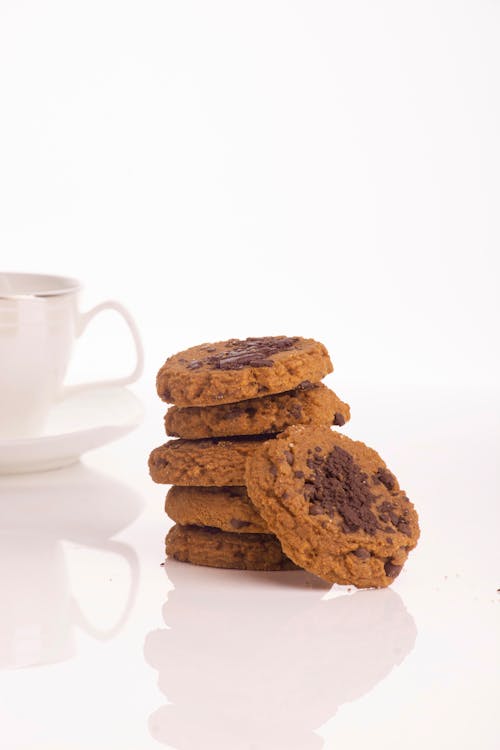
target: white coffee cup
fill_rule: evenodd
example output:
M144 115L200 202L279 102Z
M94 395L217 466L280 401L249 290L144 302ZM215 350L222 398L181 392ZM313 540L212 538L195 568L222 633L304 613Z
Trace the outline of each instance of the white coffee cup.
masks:
M0 272L0 439L31 437L41 434L52 405L57 401L81 390L103 385L122 386L132 383L140 377L143 369L143 349L138 329L132 317L123 305L115 301L105 301L85 313L79 313L78 302L81 283L71 278L39 274ZM136 349L136 363L130 374L120 378L64 387L63 382L71 356L74 343L94 316L105 309L113 309L122 315L130 330Z

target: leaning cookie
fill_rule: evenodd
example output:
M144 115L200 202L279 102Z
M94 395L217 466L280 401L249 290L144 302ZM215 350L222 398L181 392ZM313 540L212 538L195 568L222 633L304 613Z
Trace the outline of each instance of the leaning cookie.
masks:
M358 587L386 587L399 574L410 550L415 547L419 536L418 518L415 509L379 455L361 442L356 442L328 428L296 426L290 428L275 440L263 445L249 458L246 475L247 490L252 502L271 530L279 539L285 553L299 565L332 583L353 584Z
M264 434L280 432L294 424L313 424L342 426L350 419L350 407L340 400L334 392L321 383L314 384L306 381L293 390L283 393L246 400L235 403L204 407L181 407L173 406L166 412L165 425L167 434L171 436L193 439L222 436Z
M175 525L168 533L165 543L166 554L180 561L210 567L246 570L262 570L266 571L281 570L293 570L298 567L284 555L279 542L275 537L268 534L240 534L227 532L208 527L188 526Z
M165 510L169 517L177 523L183 525L209 526L230 532L247 533L270 533L266 525L254 508L250 501L245 487L232 486L226 487L191 487L173 486L166 495Z
M244 436L246 437L216 438L197 440L172 440L154 449L149 458L150 475L155 482L163 484L172 484L186 486L243 486L245 482L245 466L247 458L265 441L273 438L270 436Z
M276 337L248 338L244 340L232 339L222 342L197 346L170 357L161 368L157 376L157 392L164 401L181 406L208 406L239 401L286 391L295 388L304 381L317 382L333 369L327 350L322 344L313 340L296 337L274 336Z

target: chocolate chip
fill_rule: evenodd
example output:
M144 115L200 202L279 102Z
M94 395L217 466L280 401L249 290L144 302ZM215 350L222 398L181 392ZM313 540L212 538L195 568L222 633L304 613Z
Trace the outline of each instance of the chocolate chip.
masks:
M271 476L276 477L278 472L277 473L277 468L276 466L272 464L269 469Z
M386 488L390 491L394 490L396 486L396 480L390 471L385 468L380 467L377 471L373 478L375 482L383 484Z
M161 396L162 400L166 401L167 402L171 402L172 398L171 393L169 389L165 388L166 389L163 389Z
M288 450L285 450L284 453L285 458L287 462L290 466L292 466L294 462L294 457L292 452Z
M316 453L320 453L322 452L322 448L320 446L316 446L314 449Z
M394 578L398 576L402 569L402 566L393 564L392 560L387 560L384 566L384 569L387 576L391 578Z
M202 362L198 360L194 360L187 365L187 369L191 370L196 369L200 369L198 368L202 367Z
M299 470L294 472L294 477L300 479L302 479L304 476L304 472Z
M363 559L368 559L371 555L371 553L366 549L362 547L360 547L353 551L354 555L360 559L365 560Z
M252 524L250 522L237 519L231 519L230 522L231 526L236 529L240 529L248 526Z
M302 417L302 408L300 404L292 404L289 408L289 412L292 418L296 420L300 420Z
M344 425L346 421L342 413L338 412L334 413L334 418L332 424L335 426L342 426Z

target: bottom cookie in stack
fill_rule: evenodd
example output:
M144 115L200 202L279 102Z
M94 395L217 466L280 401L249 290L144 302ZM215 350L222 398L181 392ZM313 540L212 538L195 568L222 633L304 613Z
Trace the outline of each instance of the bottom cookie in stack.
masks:
M296 565L285 556L277 538L269 532L266 526L251 504L244 487L174 487L168 493L165 506L166 512L177 523L166 536L166 553L177 560L203 566L247 570L290 570L297 569Z

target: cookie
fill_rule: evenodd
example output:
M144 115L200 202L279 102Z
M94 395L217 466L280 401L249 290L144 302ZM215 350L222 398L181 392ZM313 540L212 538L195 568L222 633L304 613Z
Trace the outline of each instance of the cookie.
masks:
M284 554L279 542L274 536L267 534L242 534L232 533L208 527L175 525L170 529L165 542L166 554L180 561L209 567L226 568L245 570L292 570L297 568Z
M327 350L322 344L310 339L296 337L274 336L241 340L235 339L212 344L205 344L188 349L171 357L164 363L157 376L157 392L164 401L181 406L208 406L234 402L286 391L296 388L303 381L317 382L333 369Z
M184 407L172 406L165 416L165 426L167 434L171 436L193 439L208 437L240 435L248 435L280 432L294 424L317 424L342 426L350 419L350 407L340 400L336 394L321 383L306 383L288 392L241 401L236 403L205 407Z
M270 533L266 525L255 510L250 501L245 487L187 487L175 486L170 489L166 497L165 510L169 517L177 523L183 525L209 526L230 532L253 533Z
M215 438L196 440L172 440L153 450L149 459L149 467L152 480L158 483L191 486L243 486L245 482L245 462L261 443L272 438L268 436L245 436L247 437Z
M279 539L285 552L296 564L332 583L353 584L358 587L384 587L390 584L400 572L410 550L415 547L419 536L418 518L414 507L400 488L397 480L377 453L360 442L356 442L339 433L324 427L293 426L274 440L263 445L249 458L246 475L247 490L252 502L271 530Z

